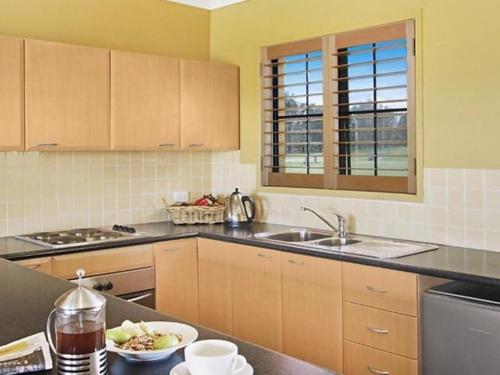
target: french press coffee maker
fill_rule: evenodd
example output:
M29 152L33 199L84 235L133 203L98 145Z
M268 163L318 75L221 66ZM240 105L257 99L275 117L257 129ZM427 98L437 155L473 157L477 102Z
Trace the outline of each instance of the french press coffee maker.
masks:
M78 269L76 273L78 277L78 287L67 291L54 302L55 307L49 315L47 323L47 335L49 343L56 356L56 366L58 374L99 375L107 373L107 361L105 331L105 314L106 298L100 294L80 284L86 272L82 269ZM53 343L51 332L52 320L54 323L57 343Z

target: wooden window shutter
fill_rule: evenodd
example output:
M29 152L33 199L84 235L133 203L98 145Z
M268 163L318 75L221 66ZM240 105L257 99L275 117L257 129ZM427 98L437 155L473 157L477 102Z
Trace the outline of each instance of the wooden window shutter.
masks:
M326 166L326 186L334 189L406 193L416 193L415 168L415 69L414 42L414 21L407 21L388 25L329 36L327 41L329 50L331 73L331 97L326 99L330 106L329 116L325 121L325 129L330 128L332 135L325 147L331 155L331 165Z
M324 166L323 145L323 55L321 38L263 48L262 53L261 85L262 89L262 185L313 188L320 188L324 187L323 176Z

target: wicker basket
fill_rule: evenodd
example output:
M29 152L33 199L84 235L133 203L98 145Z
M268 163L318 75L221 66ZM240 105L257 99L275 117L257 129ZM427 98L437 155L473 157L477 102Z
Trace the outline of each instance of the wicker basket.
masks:
M207 224L224 223L224 216L225 206L170 206L166 206L166 210L170 215L174 224Z

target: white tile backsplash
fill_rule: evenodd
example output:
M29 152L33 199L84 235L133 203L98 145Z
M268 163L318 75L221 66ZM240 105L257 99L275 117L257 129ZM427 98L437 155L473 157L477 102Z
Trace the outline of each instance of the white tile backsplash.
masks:
M136 223L165 220L169 218L163 210L162 198L172 201L172 191L188 190L193 198L210 191L212 174L211 170L212 158L211 152L66 152L48 153L28 152L24 153L8 152L0 154L0 236L77 227L109 225L117 222L124 223Z
M166 220L167 216L162 209L162 197L172 200L173 191L189 191L192 197L211 191L215 194L226 195L238 187L243 194L254 194L258 198L259 220L290 225L327 228L322 222L298 209L304 204L329 215L338 213L348 218L350 230L362 234L376 235L500 251L500 170L438 169L424 169L424 195L422 203L416 203L323 196L268 193L256 193L256 165L239 163L239 151L217 152L122 152L0 153L0 236L38 231L111 224L115 222L130 223Z
M338 213L348 218L350 230L362 234L378 235L405 239L500 251L500 170L448 169L426 168L424 172L424 195L422 203L415 203L347 198L269 193L258 193L261 210L259 220L274 223L325 228L324 224L307 214L299 212L300 205L307 205L326 214ZM214 166L212 172L213 189L219 193L228 193L231 187L240 186L244 192L255 191L256 169L254 165L239 164L239 152L228 152L214 156Z

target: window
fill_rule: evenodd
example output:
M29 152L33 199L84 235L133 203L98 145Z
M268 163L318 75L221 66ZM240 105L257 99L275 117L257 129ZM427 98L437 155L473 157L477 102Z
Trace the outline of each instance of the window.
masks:
M415 193L415 102L414 69L414 21L407 21L373 28L327 36L320 38L264 48L263 53L262 85L263 93L263 131L262 180L264 185L392 192Z

